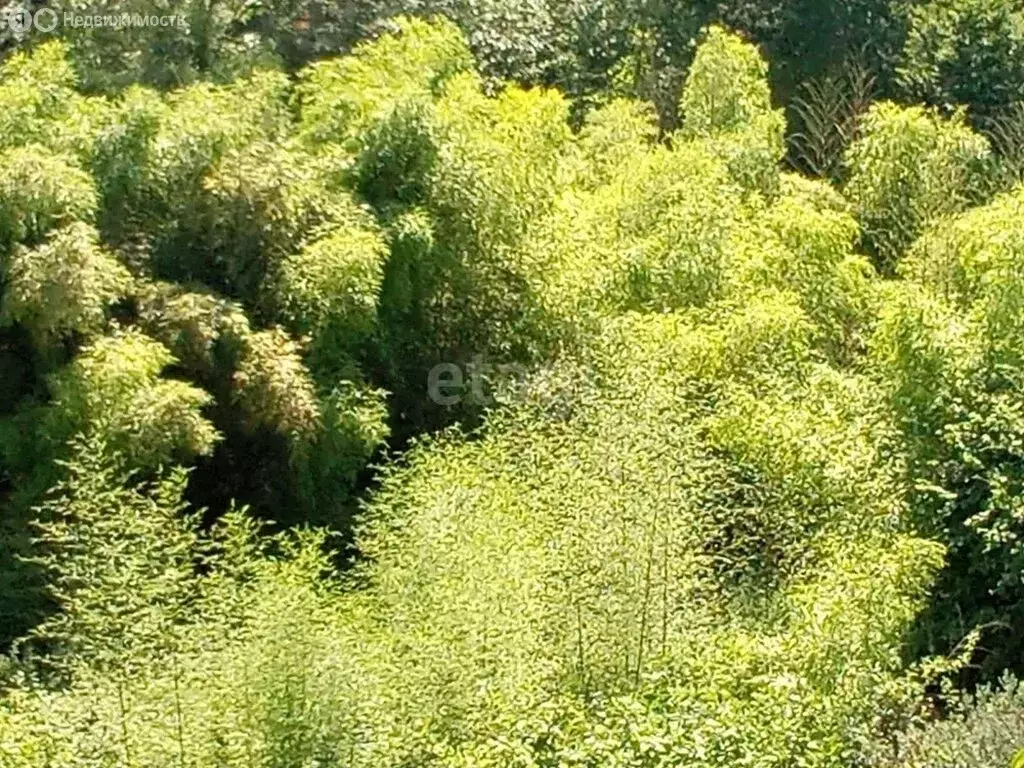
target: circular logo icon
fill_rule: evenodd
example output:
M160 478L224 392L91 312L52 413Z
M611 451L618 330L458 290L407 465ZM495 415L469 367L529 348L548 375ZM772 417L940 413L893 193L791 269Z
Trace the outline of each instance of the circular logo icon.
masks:
M32 14L25 7L19 7L8 11L7 22L8 27L17 37L25 34L32 28L33 20Z
M51 32L58 26L58 17L57 12L49 8L38 9L33 18L34 27L39 31L45 33Z

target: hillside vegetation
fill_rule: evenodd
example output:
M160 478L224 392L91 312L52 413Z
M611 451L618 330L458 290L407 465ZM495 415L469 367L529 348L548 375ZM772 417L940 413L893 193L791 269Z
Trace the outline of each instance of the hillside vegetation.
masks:
M595 104L559 89L497 81L454 22L399 16L387 32L289 74L259 67L170 89L84 83L76 57L100 40L49 41L9 55L0 68L0 382L6 395L0 425L0 641L11 651L0 665L0 764L5 768L149 766L448 768L1006 766L1024 743L1024 704L1014 675L1024 668L1024 195L1008 148L971 126L980 113L880 101L864 106L825 179L801 175L785 164L793 139L759 47L718 24L703 28L670 108L607 89ZM924 75L899 70L924 100L943 106L945 59ZM924 57L952 19L933 9L906 44Z

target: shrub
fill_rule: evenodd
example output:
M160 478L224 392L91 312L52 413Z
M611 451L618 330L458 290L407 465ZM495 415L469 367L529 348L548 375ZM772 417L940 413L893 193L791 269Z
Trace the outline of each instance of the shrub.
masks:
M242 306L208 292L190 291L184 287L169 283L139 282L137 286L138 324L145 333L162 343L175 357L178 365L201 380L218 381L227 379L234 370L244 344L250 333L250 325Z
M683 90L680 107L683 117L681 132L684 137L712 139L714 151L724 156L735 179L744 187L771 195L776 191L778 183L778 167L785 153L785 119L782 112L772 109L767 64L755 47L719 27L712 27L705 32L705 39L698 47Z
M385 271L380 300L380 328L384 357L380 366L395 378L385 382L392 391L419 393L431 367L441 362L463 364L478 355L517 363L535 353L535 322L527 279L533 268L533 255L521 247L530 228L551 206L566 165L561 155L572 151L573 138L567 122L568 105L559 94L543 90L525 91L511 87L495 98L486 97L476 76L460 75L452 78L426 119L402 127L426 131L419 142L404 134L387 134L399 141L396 154L377 144L372 149L379 157L401 157L405 146L428 146L435 159L412 167L427 172L423 178L401 188L423 196L420 200L375 200L391 232L392 253ZM421 407L410 404L410 414Z
M1024 188L1001 196L985 206L937 223L913 246L900 270L905 277L927 285L939 295L967 313L979 325L975 349L989 366L1012 368L1024 361L1024 349L1020 344L1022 333L1020 309L1024 284L1024 274L1021 267L1021 255L1024 251L1024 229L1019 222L1024 209Z
M300 355L300 347L279 328L253 333L247 338L240 365L233 378L236 401L246 413L251 427L265 427L300 441L312 435L316 430L320 414L314 385Z
M708 136L741 131L749 126L759 117L771 111L771 94L767 78L768 66L755 47L717 26L706 30L704 39L697 51L684 88L680 107L683 117L683 129L689 136Z
M338 362L358 352L375 328L387 246L375 227L355 214L347 225L343 225L310 243L297 253L285 259L280 268L279 300L283 313L297 332L312 335L314 366L319 370L339 370Z
M816 341L832 360L841 363L851 363L866 344L865 336L873 320L874 296L873 271L869 262L855 252L859 229L847 203L828 185L788 175L783 178L779 197L761 216L755 217L755 227L742 241L749 258L742 268L745 274L739 281L745 290L761 290L764 285L794 292L816 327Z
M126 673L131 659L151 657L170 650L176 622L186 615L196 543L195 524L181 501L186 475L180 468L149 486L126 486L132 476L120 455L111 456L110 449L95 432L91 438L77 438L73 445L65 479L52 489L38 511L42 556L52 576L51 593L60 610L32 632L30 640L48 645L47 666L69 673L82 664L118 677Z
M974 625L989 625L979 672L989 679L1019 659L1019 643L1022 548L1017 543L1021 533L1021 451L1024 423L1019 400L1021 347L1021 202L1019 193L999 197L987 206L935 223L912 248L899 270L914 281L905 293L914 299L899 298L885 310L873 348L910 450L912 476L918 486L913 508L920 525L942 537L950 546L949 562L937 586L935 602L923 620L916 641L926 651L949 649Z
M417 19L400 17L396 20L397 32L359 46L348 56L314 64L301 73L297 93L301 109L299 133L311 146L335 143L353 149L358 147L363 133L398 105L407 102L426 101L439 92L450 77L473 68L473 60L463 36L453 24L442 19L429 22Z
M16 243L32 246L40 244L51 229L78 221L90 223L94 220L98 203L95 186L89 175L77 166L72 158L62 155L56 155L37 144L0 152L0 256L7 256Z
M84 349L71 364L52 379L53 403L44 421L43 436L59 453L63 442L78 433L98 438L112 450L122 454L130 467L149 469L209 453L219 437L200 411L211 402L208 394L184 382L160 378L161 372L175 361L166 347L136 331L127 331L98 339Z
M1024 98L1024 13L1017 4L1003 0L933 0L928 3L911 7L909 14L909 28L897 71L900 85L905 94L914 100L945 108L967 105L974 117L990 116L1000 109Z
M103 330L107 306L125 294L130 279L126 270L97 244L97 233L89 225L78 223L56 231L46 243L35 249L19 247L10 259L5 280L2 322L20 324L28 330L39 347L44 348L66 334L89 335Z
M0 104L4 105L3 113L0 117L0 148L5 149L30 144L41 144L54 149L67 142L74 129L66 119L80 96L74 91L78 80L64 45L56 41L48 41L30 52L18 52L0 65Z
M874 105L863 118L862 136L850 146L845 159L849 175L844 193L853 204L862 229L865 245L878 267L891 273L899 259L928 223L943 215L962 210L984 193L990 158L988 142L982 137L971 132L960 113L948 121L920 107L902 108L888 102Z
M653 146L658 136L656 116L651 105L643 102L623 99L616 99L588 113L580 131L578 146L581 157L581 167L582 183L589 187L609 182L624 165L640 156Z
M536 394L494 419L479 440L443 435L414 449L406 465L387 472L360 540L367 560L351 582L363 588L343 596L323 580L322 538L298 535L260 544L244 520L231 515L202 551L210 554L167 651L138 646L120 675L104 675L83 663L74 668L71 686L42 698L18 687L7 695L0 747L15 765L35 765L45 753L72 765L98 753L115 762L173 760L175 755L236 765L296 759L346 760L351 765L464 765L611 764L716 766L755 756L766 765L846 766L892 686L902 635L940 554L935 545L900 534L898 478L881 452L885 424L871 383L817 366L810 357L808 323L795 303L778 296L701 327L676 314L628 315L610 322L594 354L593 382L578 382L570 413L553 418L545 396ZM153 623L174 615L176 600L150 602ZM75 726L88 711L95 720L89 729ZM759 398L765 386L776 392L769 404Z
M100 137L93 161L106 202L114 206L103 218L118 239L141 239L150 244L156 270L166 277L188 277L189 269L202 276L203 257L212 251L207 223L209 202L204 193L204 180L221 159L257 141L283 138L291 119L286 104L289 85L287 78L279 73L259 72L224 87L201 83L169 94L162 106L146 91L129 91L118 106L113 123Z
M937 560L934 546L904 541L847 559L828 542L873 540L848 528L883 530L893 524L899 490L864 440L873 433L828 412L816 397L870 419L871 388L825 374L794 394L763 434L751 435L748 425L761 422L742 407L745 376L768 376L776 387L791 367L807 370L807 327L790 308L772 304L735 318L735 324L703 332L674 315L628 316L608 332L597 359L595 388L584 386L564 420L541 418L530 407L498 419L479 443L445 438L414 452L410 467L388 478L373 508L374 523L361 548L376 563L368 573L383 618L409 656L392 702L394 722L416 722L443 700L446 708L428 720L428 733L409 732L379 746L398 763L437 753L443 765L468 752L485 764L569 762L719 765L755 754L767 764L790 764L795 755L813 765L843 765L853 746L843 741L872 718L885 672L898 666L899 624L913 615L911 594ZM859 672L840 683L831 670L845 669L854 656ZM762 603L754 596L765 581L781 586ZM828 614L820 623L799 620L802 610ZM801 489L822 494L812 512ZM871 560L878 564L870 577L857 570ZM444 674L436 665L447 648ZM415 632L411 646L400 638Z
M95 181L100 198L99 228L110 242L119 243L144 228L161 214L158 202L159 191L153 187L159 180L147 178L151 157L151 149L162 126L170 119L171 109L157 92L139 87L126 89L113 101L108 119L98 132L89 153L89 167Z
M730 245L746 218L739 191L731 181L725 164L698 142L688 142L669 149L661 147L633 157L620 168L610 182L587 193L569 189L531 233L523 247L533 263L528 274L549 343L579 344L579 337L595 333L597 319L626 310L658 311L706 307L731 293L735 249Z
M365 218L347 192L338 188L331 176L335 172L330 163L315 159L289 145L283 147L271 142L259 141L227 153L209 171L203 181L203 190L196 202L201 219L191 225L190 235L203 250L189 267L190 274L210 285L221 286L225 292L265 311L273 306L273 281L284 259L296 253L306 243L328 228L346 226Z
M276 3L259 11L251 9L244 13L234 6L208 6L188 0L181 0L160 4L145 0L133 0L116 8L118 14L166 17L169 22L158 24L93 24L62 25L57 32L65 41L82 77L84 87L91 92L115 92L135 83L165 89L186 86L201 80L228 80L248 74L254 67L279 65L275 49L277 35L267 28L276 16L278 27L285 27L298 15L292 6ZM87 16L100 10L77 5L73 0L58 0L48 6L60 15L67 13Z

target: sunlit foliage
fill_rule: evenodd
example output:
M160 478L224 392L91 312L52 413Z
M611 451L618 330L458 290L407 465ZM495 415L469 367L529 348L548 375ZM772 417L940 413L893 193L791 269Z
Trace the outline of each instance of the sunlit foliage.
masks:
M302 105L300 134L313 143L339 143L349 148L358 147L364 133L397 106L408 102L427 101L442 88L450 76L473 69L473 61L464 39L454 25L440 20L433 24L414 19L397 19L398 34L387 34L372 43L357 47L350 56L315 64L303 72L298 89Z
M79 220L87 222L95 217L98 203L95 187L89 175L75 164L73 158L53 154L39 145L29 145L0 153L0 255L8 256L15 244L39 245L52 228Z
M137 332L131 331L102 338L85 348L72 364L53 378L54 405L48 418L52 423L48 431L51 438L69 437L79 433L98 436L113 449L128 456L134 466L151 467L209 452L218 436L199 410L211 400L206 393L182 381L160 378L160 373L175 360L170 352L157 342Z
M125 293L130 279L127 270L99 246L97 233L88 225L77 223L55 232L47 242L33 249L20 245L9 259L2 302L2 320L7 324L21 324L42 348L65 334L75 333L85 335L103 330L107 306Z
M928 223L943 215L961 210L983 195L990 152L987 140L969 130L961 113L946 120L936 113L920 107L903 108L887 102L874 105L863 118L860 138L849 147L846 157L849 179L844 192L852 203L862 228L866 247L881 269L891 272L896 262Z
M743 186L770 194L774 192L778 181L777 167L785 152L785 120L781 111L772 109L767 63L755 48L718 27L712 27L696 53L683 90L680 106L682 117L681 135L714 140L711 145L727 162L734 177Z
M67 50L51 42L9 59L0 73L0 129L0 369L13 396L1 423L0 612L13 653L0 668L0 764L14 768L110 766L546 768L552 766L848 768L887 758L917 766L972 733L987 733L1018 709L1012 690L948 726L925 726L922 701L956 709L951 684L995 675L1020 661L1024 412L1024 192L1000 195L988 143L956 115L877 103L855 127L842 189L783 171L785 116L773 100L768 62L755 44L716 25L698 32L698 8L662 37L641 19L618 30L651 56L634 59L634 93L650 75L666 107L606 93L586 115L562 90L497 82L498 61L476 65L470 52L513 41L506 70L535 66L520 33L468 41L451 21L400 17L345 56L287 75L242 65L265 50L259 37L235 60L221 10L195 7L210 27L167 35L186 54L180 80L215 70L229 82L199 82L165 93L136 86L101 97L80 95L71 62L108 38L82 33ZM164 85L178 76L147 53L127 78ZM447 404L430 389L440 363L465 375ZM597 11L539 6L538 30L561 14L598 26ZM679 53L644 48L676 41Z
M887 303L872 350L887 381L896 413L911 448L912 469L923 490L916 499L922 525L939 530L951 542L950 567L942 579L933 610L938 616L920 641L935 649L955 643L966 615L970 624L996 622L990 628L1000 648L987 663L994 674L1020 649L1022 547L1021 464L1024 417L1020 400L1024 293L1022 207L1020 190L959 216L937 221L914 246L899 268L909 283Z

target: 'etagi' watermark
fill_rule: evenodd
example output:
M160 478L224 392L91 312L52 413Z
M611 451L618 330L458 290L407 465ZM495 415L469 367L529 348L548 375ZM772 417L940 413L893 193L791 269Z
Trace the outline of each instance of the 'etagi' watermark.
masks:
M465 368L455 363L443 363L435 366L429 371L427 385L429 398L437 405L451 407L467 400L478 406L492 406L505 396L515 396L523 391L527 378L527 368L517 363L495 365L487 362L478 354Z

